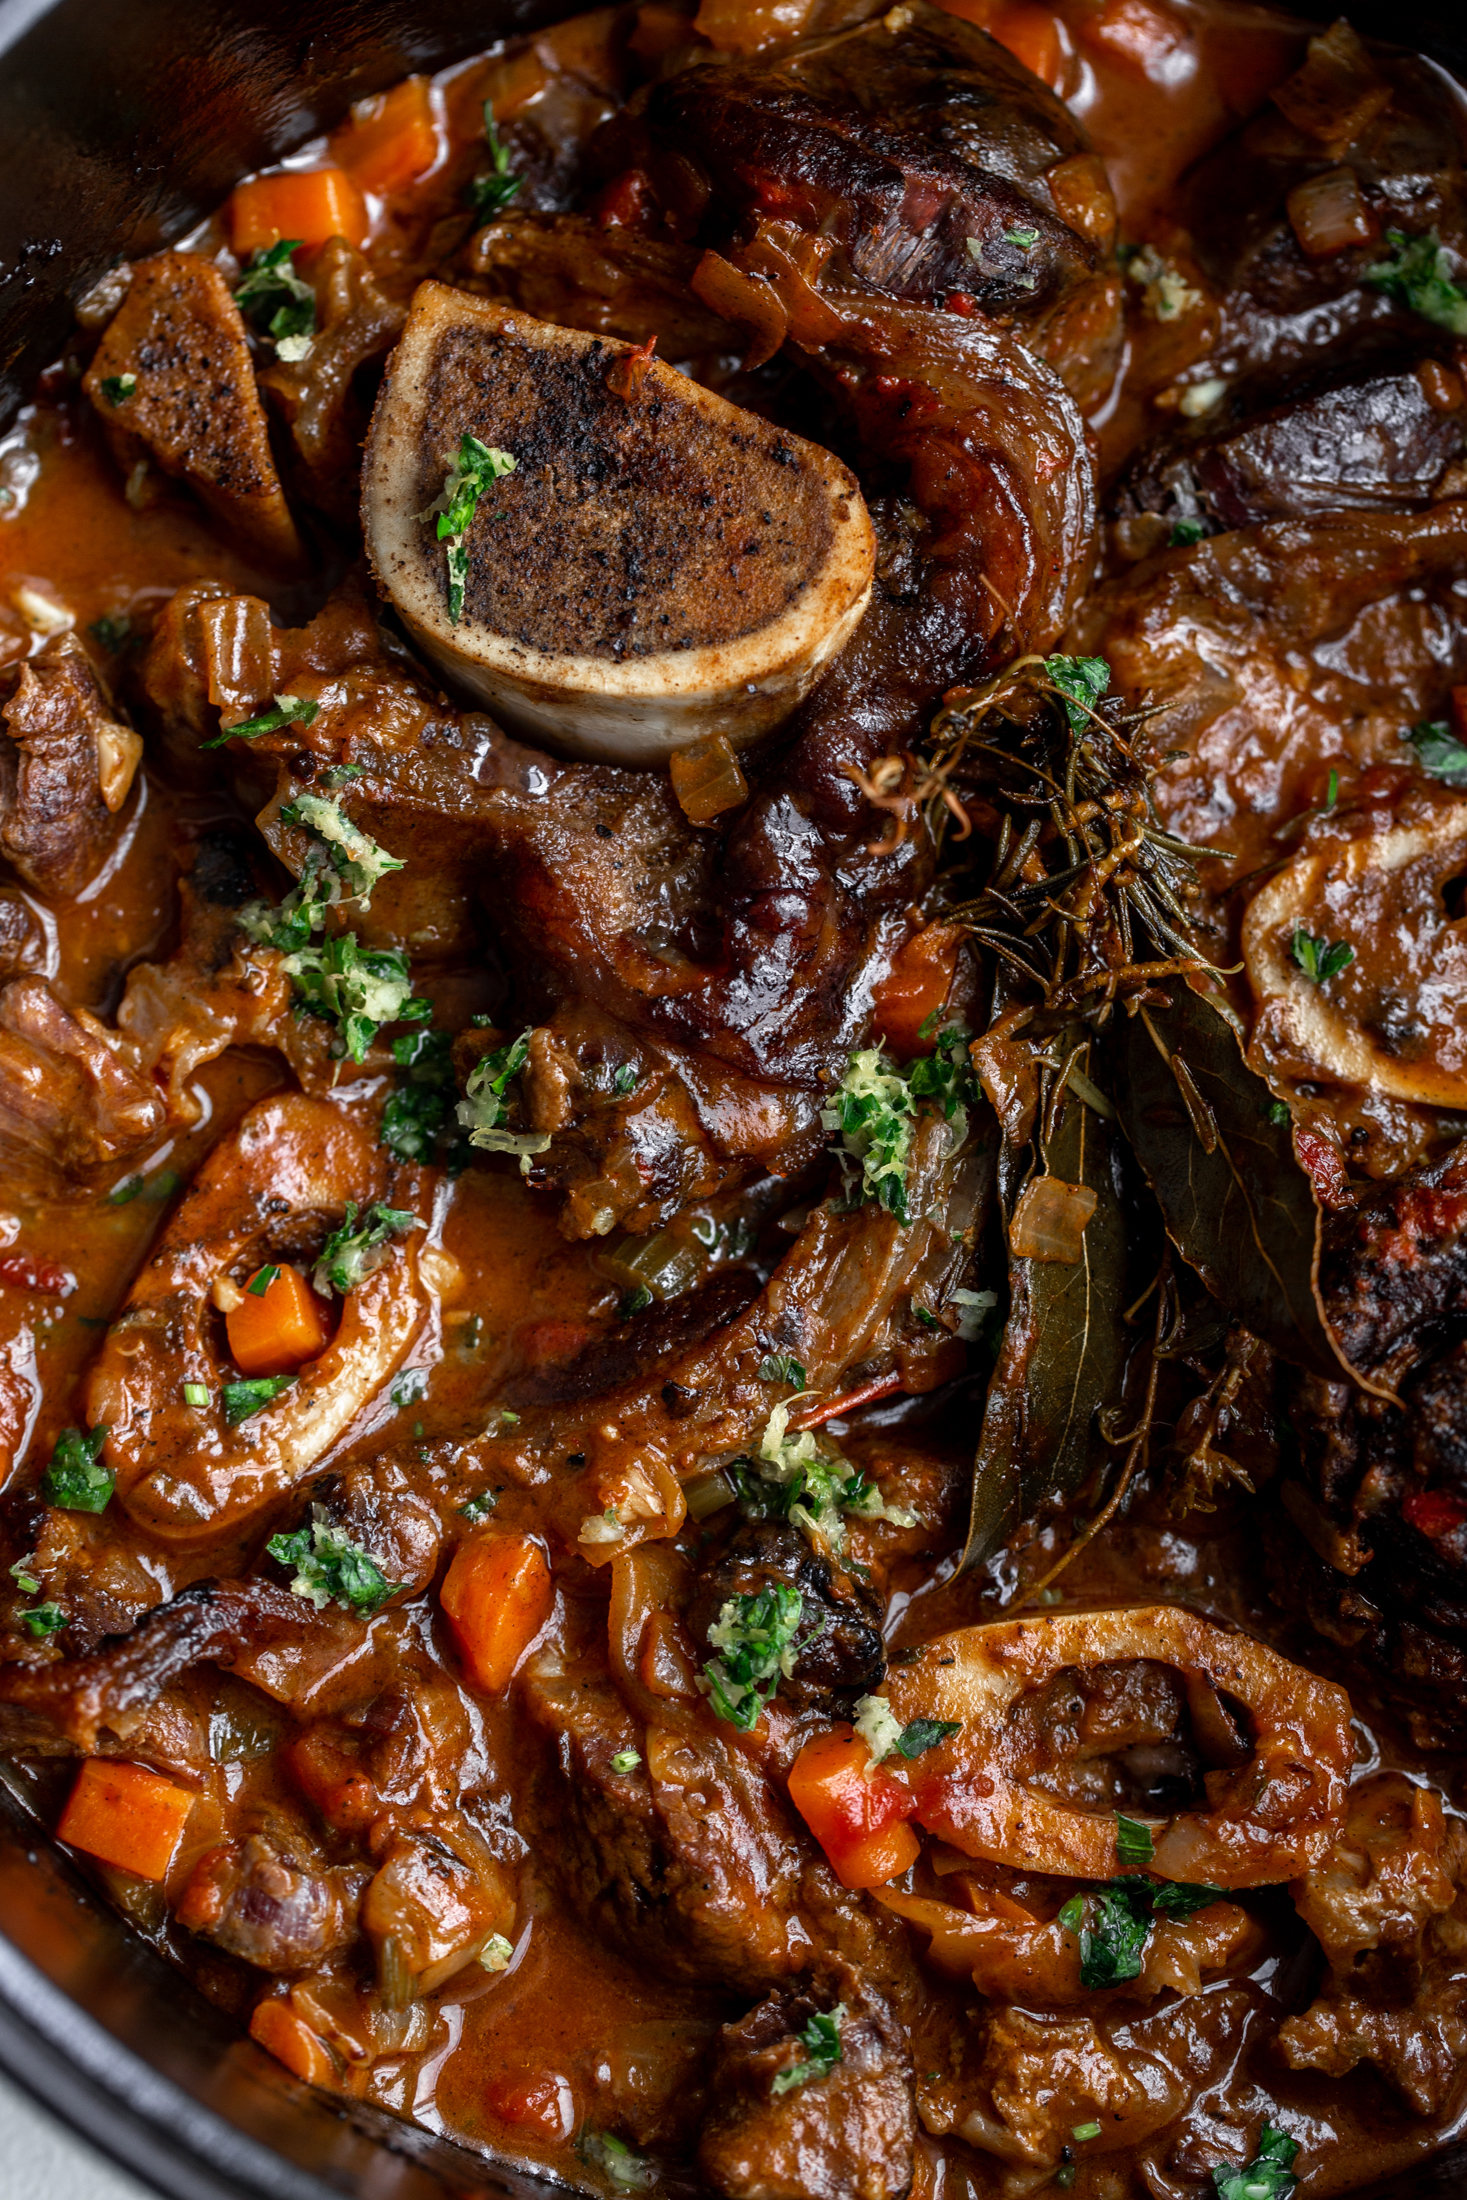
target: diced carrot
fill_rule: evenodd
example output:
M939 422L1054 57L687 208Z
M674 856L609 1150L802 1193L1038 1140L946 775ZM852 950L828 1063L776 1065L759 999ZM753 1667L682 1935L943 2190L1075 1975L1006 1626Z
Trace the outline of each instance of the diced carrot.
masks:
M304 2021L286 1999L268 1998L258 2003L250 2017L249 2035L303 2082L321 2085L331 2084L336 2074L336 2066L324 2041Z
M1053 89L1058 89L1063 67L1065 49L1053 9L1032 0L936 0L944 11L984 29L1019 61Z
M1454 1531L1467 1519L1467 1504L1447 1491L1427 1490L1410 1495L1404 1500L1401 1511L1408 1524L1425 1537L1436 1540Z
M362 190L384 195L402 188L434 167L440 149L428 78L411 75L387 92L353 107L349 121L330 138L331 149L341 166Z
M921 1030L931 1017L939 1017L952 987L964 934L958 926L932 922L904 942L874 997L875 1022L897 1059L905 1061L932 1048L935 1033Z
M789 1773L789 1796L823 1849L835 1873L847 1887L857 1889L881 1886L907 1870L919 1855L920 1842L907 1821L915 1811L914 1799L905 1785L873 1763L866 1742L848 1725L840 1725L804 1744Z
M193 1793L161 1775L136 1764L91 1758L83 1762L58 1826L58 1838L99 1860L156 1883L165 1879L194 1801Z
M365 241L371 224L360 189L340 167L330 166L308 171L280 171L254 178L237 186L228 202L227 219L233 251L242 259L287 238L309 248L339 235L358 247Z
M549 1615L554 1593L550 1569L542 1546L532 1537L489 1530L459 1545L438 1595L471 1683L486 1693L497 1693L508 1684L520 1660Z
M251 1377L290 1373L321 1355L330 1337L324 1310L304 1275L292 1265L282 1264L264 1290L257 1294L252 1285L267 1271L259 1270L246 1285L240 1303L226 1315L226 1331L231 1355L242 1374Z
M1032 0L1010 0L1008 4L997 9L987 26L992 36L1037 77L1053 88L1058 88L1063 62L1063 48L1055 16L1046 6L1032 4Z

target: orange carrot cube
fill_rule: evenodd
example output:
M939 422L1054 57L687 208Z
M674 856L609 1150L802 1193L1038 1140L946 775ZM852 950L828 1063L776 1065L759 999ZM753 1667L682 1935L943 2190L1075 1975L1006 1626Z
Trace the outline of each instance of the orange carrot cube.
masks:
M508 1684L522 1656L550 1614L555 1589L543 1547L532 1537L489 1530L459 1545L438 1595L471 1684L489 1694L497 1693Z
M253 1288L269 1271L259 1269L246 1285L241 1302L226 1315L226 1331L231 1355L243 1375L251 1377L291 1373L320 1356L330 1338L324 1309L304 1275L292 1265L282 1264L260 1292Z
M362 190L384 195L401 189L431 169L438 159L439 143L428 78L412 75L385 93L355 106L348 122L331 137L331 150L342 167Z
M156 1883L166 1876L194 1801L193 1794L166 1777L136 1764L92 1758L83 1762L58 1826L59 1839L102 1861Z
M370 225L366 204L356 183L338 166L306 171L281 171L253 178L237 186L228 203L226 217L233 251L243 259L284 239L295 240L308 249L339 235L358 247L366 240Z

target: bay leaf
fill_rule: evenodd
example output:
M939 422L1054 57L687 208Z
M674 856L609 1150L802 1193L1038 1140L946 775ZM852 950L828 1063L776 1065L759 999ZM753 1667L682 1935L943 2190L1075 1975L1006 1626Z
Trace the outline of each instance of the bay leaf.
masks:
M1296 1157L1289 1120L1273 1120L1274 1099L1266 1083L1249 1068L1228 1018L1190 988L1179 982L1165 1005L1148 1005L1114 1019L1109 1048L1114 1096L1123 1128L1160 1205L1168 1236L1230 1316L1289 1362L1332 1381L1363 1380L1347 1363L1325 1319L1318 1281L1322 1216L1311 1179Z
M999 1162L1000 1201L1006 1224L1041 1173L1093 1192L1096 1204L1081 1234L1079 1260L1032 1259L1009 1253L1010 1306L997 1361L989 1384L974 1473L965 1567L981 1561L1042 1504L1074 1495L1091 1469L1096 1411L1118 1397L1128 1338L1121 1316L1127 1302L1125 1228L1113 1168L1115 1131L1068 1085L1050 1102L1042 1144L1016 1150L1005 1144ZM1083 1028L1073 1028L1060 1041L1056 1051L1088 1075L1094 1044Z

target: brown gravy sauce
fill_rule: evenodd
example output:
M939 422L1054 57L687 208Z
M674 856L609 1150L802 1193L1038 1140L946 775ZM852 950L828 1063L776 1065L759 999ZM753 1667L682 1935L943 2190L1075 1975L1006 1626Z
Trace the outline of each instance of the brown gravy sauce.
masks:
M544 1891L531 1897L509 1975L455 1980L431 2006L429 2037L345 2080L346 2088L469 2144L577 2175L568 2141L579 2128L613 2123L628 2101L664 2101L671 2130L694 2102L698 2059L729 2010L717 1996L660 1979L590 1938ZM1301 1938L1284 1899L1261 1905L1273 1938L1251 1982L1228 1981L1181 2006L1211 2075L1181 2141L1165 2136L1155 2154L1082 2162L1071 2188L1076 2200L1194 2197L1220 2155L1212 2133L1250 2124L1271 2104L1289 2111L1304 2194L1319 2200L1411 2166L1463 2125L1462 2112L1429 2129L1365 2066L1344 2082L1288 2072L1266 2052L1271 1991L1297 1985ZM22 583L65 602L81 626L131 615L202 576L270 596L279 616L291 616L291 596L234 554L176 497L137 511L59 371L7 441L0 472L11 494L0 516L0 661L24 652L30 640L10 601ZM0 1393L20 1428L10 1473L16 1484L33 1474L62 1426L79 1418L77 1379L159 1229L174 1176L184 1179L215 1138L282 1076L274 1060L235 1052L204 1073L205 1122L148 1158L140 1192L122 1201L7 1201L0 1213L0 1250L64 1272L60 1289L0 1288ZM1286 16L1224 0L1170 0L1174 42L1151 70L1100 36L1089 0L1061 0L1062 88L1108 162L1128 240L1162 229L1176 178L1298 64L1304 30ZM437 1338L429 1395L357 1440L362 1454L417 1435L428 1455L516 1374L609 1332L617 1293L587 1247L566 1245L514 1175L474 1172L451 1191L443 1243L467 1271L473 1316ZM1066 1575L1066 1603L1176 1598L1241 1622L1318 1670L1328 1650L1283 1617L1264 1589L1248 1511L1234 1503L1177 1522L1152 1500L1106 1534ZM221 816L220 802L171 791L152 777L135 792L129 831L104 882L43 925L37 963L76 1002L109 1014L127 968L159 947L171 926L178 841ZM994 1614L1015 1584L1020 1558L960 1583L915 1567L894 1601L896 1644ZM968 2148L921 2139L917 2200L1009 2200L1051 2184L1052 2172L1016 2170ZM1460 1766L1414 1749L1354 1683L1362 1767L1398 1766L1466 1804ZM850 1449L904 1442L956 1457L962 1431L880 1410L849 1428ZM1123 376L1095 418L1107 471L1155 422ZM98 1564L145 1569L166 1595L188 1581L191 1563L164 1564L111 1518ZM214 1817L246 1795L263 1800L280 1776L269 1759L245 1751L218 1767ZM362 1700L367 1675L360 1660L320 1677L309 1708L323 1715ZM482 1706L482 1759L507 1768L524 1745L504 1704ZM161 1907L140 1883L100 1873L142 1929L167 1939ZM371 1661L390 1671L416 1627L406 1613L374 1622ZM237 2005L241 1983L227 1964L194 1947L190 1962L206 1991ZM473 118L477 62L442 78L449 112ZM14 1775L47 1813L64 1781L45 1765ZM563 1597L559 1623L569 1640L590 1635L600 1616ZM1044 1530L1022 1567L1060 1547L1058 1530ZM939 1988L939 2006L960 2017L965 1995ZM210 1810L200 1807L195 1834L205 1843ZM981 0L954 10L983 20Z

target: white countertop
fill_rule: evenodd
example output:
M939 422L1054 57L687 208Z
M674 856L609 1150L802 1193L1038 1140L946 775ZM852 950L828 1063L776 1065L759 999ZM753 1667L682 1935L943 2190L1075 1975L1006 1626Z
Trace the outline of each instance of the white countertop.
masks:
M74 2135L0 2075L0 2200L157 2200L156 2192L115 2168L110 2161Z

